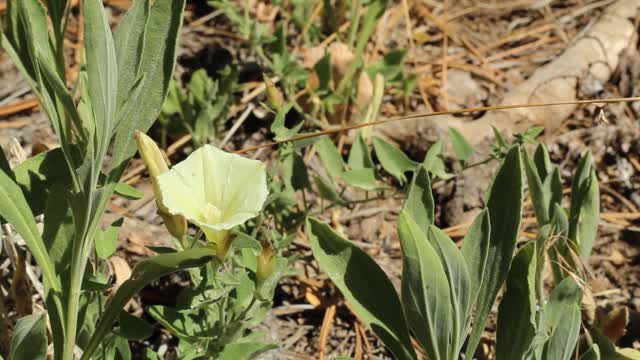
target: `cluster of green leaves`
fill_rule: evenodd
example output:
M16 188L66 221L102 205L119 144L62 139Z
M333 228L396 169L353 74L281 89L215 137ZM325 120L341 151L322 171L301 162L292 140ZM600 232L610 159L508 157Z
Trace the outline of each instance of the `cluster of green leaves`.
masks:
M212 358L228 360L250 358L261 352L276 348L278 345L261 342L265 334L248 330L260 323L271 307L275 288L281 278L289 274L288 260L276 255L274 272L265 280L257 279L257 258L261 251L261 243L243 232L237 232L233 244L234 252L224 264L213 262L204 267L194 268L189 271L193 286L182 289L178 296L176 306L153 305L146 311L160 324L179 340L180 359L195 359ZM147 359L160 359L161 355L147 349ZM165 252L176 252L172 249L156 249Z
M402 295L400 299L385 274L364 252L315 219L308 219L307 230L315 257L353 307L356 312L386 344L398 359L417 359L409 338L411 331L431 359L456 359L466 339L472 318L475 325L471 341L467 348L468 354L473 354L483 328L511 261L511 255L515 247L519 227L522 191L519 147L513 147L494 181L487 207L475 220L465 239L462 250L458 250L453 241L434 225L434 206L428 172L421 164L414 175L405 205L398 222L398 229L403 251ZM475 317L471 312L475 306Z
M403 266L401 296L397 294L391 282L373 260L354 244L344 239L327 225L313 218L308 218L306 227L315 258L340 290L355 312L399 359L417 359L409 337L411 333L430 359L457 359L463 349L467 358L472 358L500 289L506 283L506 290L499 304L495 357L499 359L635 359L639 354L629 349L619 349L594 326L587 324L588 334L581 335L581 304L584 293L585 272L582 263L587 261L596 235L599 212L599 191L590 153L586 154L580 161L573 178L570 209L562 208L562 183L557 165L552 165L545 147L539 144L533 158L520 145L524 139L519 136L502 157L503 163L494 178L488 193L487 208L479 214L465 235L461 249L441 230L434 226L434 208L429 171L421 164L414 173L405 204L398 221L398 232L402 248ZM521 246L514 258L521 218L522 194L525 173L539 228L538 238ZM547 258L551 259L555 284L547 296L543 276Z
M233 94L237 89L237 74L235 67L227 65L221 72L219 80L212 80L204 69L197 70L192 75L187 89L180 88L175 80L170 83L168 95L162 107L162 111L159 117L159 123L163 131L161 144L165 148L167 134L175 135L186 132L190 133L195 147L199 147L206 143L209 143L217 137L225 122L229 108L233 100Z

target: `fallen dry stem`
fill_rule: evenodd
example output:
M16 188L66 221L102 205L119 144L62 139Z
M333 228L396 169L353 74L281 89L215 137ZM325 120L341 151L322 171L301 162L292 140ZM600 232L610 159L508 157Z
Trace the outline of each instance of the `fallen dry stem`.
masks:
M336 128L332 128L300 135L285 139L249 147L238 150L234 153L241 154L256 150L281 144L325 135L329 135L366 127L374 126L407 120L432 117L442 115L452 115L479 112L525 108L530 108L569 105L594 104L598 103L603 104L627 102L640 101L640 97L626 97L622 98L600 99L577 100L575 101L544 103L522 104L487 106L459 109L455 110L439 111L428 113L423 113L400 117L396 117L365 123L354 124Z

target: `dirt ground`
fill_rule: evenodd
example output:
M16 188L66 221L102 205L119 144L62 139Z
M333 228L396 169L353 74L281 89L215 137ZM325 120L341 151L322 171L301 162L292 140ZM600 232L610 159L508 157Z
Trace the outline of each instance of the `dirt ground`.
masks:
M383 118L448 109L466 108L498 104L513 88L526 81L540 68L562 54L593 25L614 1L598 0L538 1L404 0L391 3L365 52L366 62L373 62L391 49L402 47L410 49L405 71L418 75L419 87L404 101L390 93L385 95L381 112ZM603 315L623 306L629 309L629 322L617 345L640 349L640 123L640 101L607 105L604 109L608 124L598 120L599 108L594 105L577 106L558 128L544 133L542 139L549 149L553 161L560 164L565 188L570 188L569 179L579 157L587 148L593 152L601 194L601 218L598 238L589 264L590 274L589 283L599 312ZM289 253L300 257L296 264L299 274L286 279L279 285L273 309L265 322L257 328L265 333L266 339L280 345L279 349L261 355L261 359L330 359L337 355L384 359L392 357L369 330L362 326L325 275L318 271L306 239L301 235L294 242ZM224 15L200 1L189 1L178 59L177 78L188 78L196 69L204 68L213 76L227 63L239 63L241 87L226 125L229 130L237 117L251 105L257 109L266 96L259 88L263 69L248 55L247 46ZM391 196L386 199L333 210L320 215L373 256L398 286L401 272L401 255L395 224L402 202L402 196ZM57 146L48 121L33 105L28 87L3 52L0 56L0 145L15 154L21 149L27 155ZM105 224L122 215L126 218L115 260L111 262L116 279L126 277L134 263L153 253L146 246L167 246L170 242L157 215L151 187L144 173L134 171L142 163L135 159L125 179L145 193L144 198L134 201L116 199L110 207ZM638 36L640 18L638 14L628 14L634 29L630 46L622 51L608 81L598 81L587 77L576 82L578 99L640 96L640 62ZM437 224L457 240L464 234L457 225L465 222L483 203L483 193L461 192L466 186L463 181L487 182L493 164L474 170L473 176L436 183ZM132 304L134 313L142 314L147 305L172 303L180 288L189 284L183 273L161 279L143 291ZM235 150L270 140L269 118L255 109L225 148ZM158 326L153 338L134 344L134 350L148 347L168 349L166 358L172 358L176 341ZM270 2L252 1L245 4L251 15L267 21L275 6ZM5 253L0 253L0 290L6 296L12 270ZM170 138L170 156L177 162L189 152L191 145L176 138ZM533 211L529 203L524 212L522 240L535 232ZM127 5L127 0L105 1L115 23ZM494 345L494 334L490 323L477 356L482 358ZM406 142L405 150L417 161L422 161L425 150ZM69 43L78 44L77 15L74 11L70 28ZM9 319L16 320L15 303L8 297L3 296ZM258 158L268 162L273 160L273 149L259 152ZM461 118L470 123L484 114L478 113ZM290 44L292 53L303 55L298 44ZM309 163L312 171L320 166L316 158ZM70 50L69 59L78 59L78 50ZM398 188L390 179L388 185Z

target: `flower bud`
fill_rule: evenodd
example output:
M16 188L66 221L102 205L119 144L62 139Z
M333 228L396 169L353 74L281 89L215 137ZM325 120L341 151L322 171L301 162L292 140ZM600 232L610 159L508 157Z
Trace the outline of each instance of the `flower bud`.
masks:
M162 200L162 195L157 182L157 177L165 172L169 171L168 165L162 153L155 142L148 136L142 132L136 130L135 138L140 155L146 166L150 176L156 198L156 202L158 209L158 213L163 220L165 226L172 236L182 240L187 230L187 226L186 217L179 215L172 215L167 209Z
M277 110L283 105L284 99L282 94L269 77L263 74L263 79L266 87L267 97L269 103L273 108Z
M267 240L262 242L262 249L260 254L257 259L257 267L256 274L257 280L261 282L265 280L274 272L275 268L275 253L271 245Z

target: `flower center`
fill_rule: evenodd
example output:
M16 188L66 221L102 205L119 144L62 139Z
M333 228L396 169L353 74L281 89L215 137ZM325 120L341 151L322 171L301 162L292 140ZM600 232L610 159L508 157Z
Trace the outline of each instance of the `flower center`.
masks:
M202 216L203 222L204 222L208 224L216 224L221 222L222 220L222 213L220 209L214 205L210 203L207 203L202 211L201 218Z

